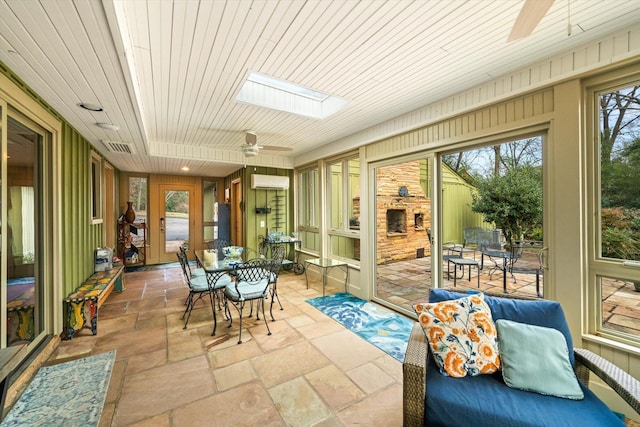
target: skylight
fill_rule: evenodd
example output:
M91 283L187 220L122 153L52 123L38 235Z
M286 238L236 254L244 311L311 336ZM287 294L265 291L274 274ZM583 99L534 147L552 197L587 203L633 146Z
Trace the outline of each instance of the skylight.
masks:
M310 117L320 119L328 117L346 106L349 101L333 96L287 81L278 79L260 73L251 73L247 79L236 97L236 101Z

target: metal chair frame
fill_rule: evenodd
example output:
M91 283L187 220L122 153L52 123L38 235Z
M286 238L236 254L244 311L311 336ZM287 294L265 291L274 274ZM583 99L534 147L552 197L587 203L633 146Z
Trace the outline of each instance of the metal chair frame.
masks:
M271 285L271 296L270 313L273 321L275 321L272 311L273 307L274 299L277 299L281 311L283 308L277 292L277 282L280 272L283 267L283 262L286 252L287 248L283 245L271 246L271 273L269 277Z
M182 320L186 318L183 329L187 329L188 322L193 308L195 304L198 300L202 299L205 294L208 294L210 299L212 312L215 320L215 312L214 297L205 276L192 277L191 273L185 253L181 251L176 253L182 268L184 279L189 289L189 294L186 301L186 307L182 317ZM194 301L196 295L199 297Z
M236 280L225 288L225 313L229 320L229 328L232 324L232 318L229 304L234 305L238 312L240 321L239 339L238 344L242 344L242 331L243 313L246 303L256 301L260 302L258 303L256 319L259 320L259 312L261 307L263 318L268 331L268 335L271 335L265 313L264 300L269 295L271 284L269 275L270 275L272 262L270 259L256 258L242 263L235 266L233 274Z

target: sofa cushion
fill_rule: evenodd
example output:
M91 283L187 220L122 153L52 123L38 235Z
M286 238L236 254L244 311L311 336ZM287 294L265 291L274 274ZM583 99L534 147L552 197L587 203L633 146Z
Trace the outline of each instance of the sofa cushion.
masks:
M584 396L569 360L569 351L563 335L556 329L526 324L505 319L498 319L496 323L499 347L502 364L502 373L504 382L510 387L570 399L582 399Z
M485 296L485 300L490 308L494 322L499 319L506 319L518 322L557 329L563 334L567 343L568 349L573 349L572 338L561 306L557 301L543 300L523 300ZM437 302L466 296L469 294L458 292L453 292L441 289L431 289L429 297L429 302ZM571 366L575 367L575 361L573 351L570 351L569 357L571 362Z
M432 352L441 373L455 377L493 373L500 367L497 344L497 332L491 317L490 309L484 301L484 294L475 294L462 298L434 303L416 304L414 308L418 315L418 320L424 330Z
M460 378L452 378L440 374L432 361L427 372L427 386L428 392L425 404L425 425L453 427L457 426L492 427L500 426L519 427L549 426L553 425L564 426L597 427L608 426L625 426L618 417L611 411L589 390L579 383L585 397L581 400L571 400L510 388L505 385L499 372L494 374Z

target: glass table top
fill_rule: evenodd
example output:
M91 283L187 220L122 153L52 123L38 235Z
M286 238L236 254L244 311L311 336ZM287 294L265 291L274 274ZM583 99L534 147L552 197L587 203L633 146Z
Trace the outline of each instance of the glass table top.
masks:
M346 266L349 264L345 261L343 261L327 258L314 258L305 260L305 263L311 264L316 266L325 268L328 267Z

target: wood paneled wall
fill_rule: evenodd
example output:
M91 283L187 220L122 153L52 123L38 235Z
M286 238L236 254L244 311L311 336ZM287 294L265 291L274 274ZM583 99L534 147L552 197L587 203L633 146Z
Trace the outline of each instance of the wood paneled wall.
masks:
M366 146L366 154L367 160L371 160L410 153L422 149L427 149L459 142L482 138L510 129L517 128L519 122L524 126L534 121L540 121L540 117L549 117L553 112L553 88L519 97L475 111L467 113L399 135L384 139Z

